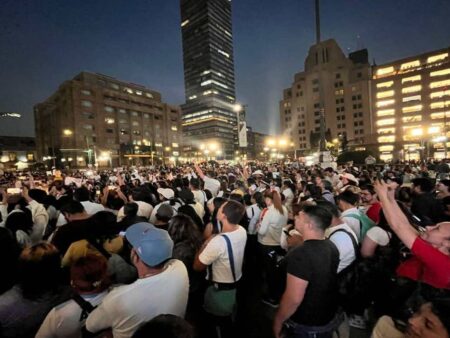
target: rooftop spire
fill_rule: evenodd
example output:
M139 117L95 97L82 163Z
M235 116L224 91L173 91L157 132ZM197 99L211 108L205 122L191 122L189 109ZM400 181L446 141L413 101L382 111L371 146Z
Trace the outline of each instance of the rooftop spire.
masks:
M320 22L320 0L315 0L315 9L316 27L316 44L320 43L321 39Z

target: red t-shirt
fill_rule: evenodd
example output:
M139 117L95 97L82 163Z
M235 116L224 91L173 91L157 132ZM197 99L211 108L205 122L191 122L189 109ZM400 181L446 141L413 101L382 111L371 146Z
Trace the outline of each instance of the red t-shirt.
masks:
M379 202L375 202L377 203L372 204L367 211L366 215L377 224L378 224L380 217L381 203Z
M444 254L419 237L413 243L411 250L414 256L401 264L397 269L397 273L399 276L408 278L417 281L421 281L436 288L441 288L450 289L450 256Z

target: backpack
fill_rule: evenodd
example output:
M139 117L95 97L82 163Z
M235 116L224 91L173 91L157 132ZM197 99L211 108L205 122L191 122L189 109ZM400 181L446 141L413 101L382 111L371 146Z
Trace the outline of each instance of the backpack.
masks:
M368 263L367 260L361 257L359 245L353 235L348 231L344 229L339 229L330 234L329 238L334 234L338 232L344 232L350 237L355 251L355 260L348 266L338 273L337 277L338 291L338 296L339 302L343 309L348 313L355 313L355 309L358 309L361 302L365 303L371 286L372 272Z
M376 225L374 221L369 218L366 214L359 212L357 213L345 215L345 217L350 217L358 220L360 224L360 234L359 239L361 243L369 229Z

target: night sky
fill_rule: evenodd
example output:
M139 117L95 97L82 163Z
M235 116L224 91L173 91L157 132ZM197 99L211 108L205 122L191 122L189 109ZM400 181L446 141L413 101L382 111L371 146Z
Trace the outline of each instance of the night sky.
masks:
M83 70L101 73L123 80L144 85L162 93L164 102L181 105L184 101L184 89L179 6L179 0L77 0L0 0L0 111L17 111L23 114L22 120L0 119L0 135L34 135L33 105L48 98L64 80L70 79ZM233 26L237 101L248 104L248 124L258 131L276 133L279 127L278 103L282 96L282 90L290 85L296 72L301 71L309 47L314 41L314 0L233 0ZM322 39L334 37L346 53L362 48L368 48L370 60L375 59L378 64L424 52L450 46L450 0L322 0Z

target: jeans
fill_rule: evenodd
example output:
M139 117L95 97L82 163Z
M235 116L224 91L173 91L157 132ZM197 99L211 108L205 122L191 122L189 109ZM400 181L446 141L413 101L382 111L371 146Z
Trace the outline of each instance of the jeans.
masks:
M344 320L344 313L340 310L331 321L327 324L323 326L309 326L298 324L292 321L288 321L285 326L286 326L286 333L285 337L290 338L332 338L335 331L339 336L338 329L339 327Z

